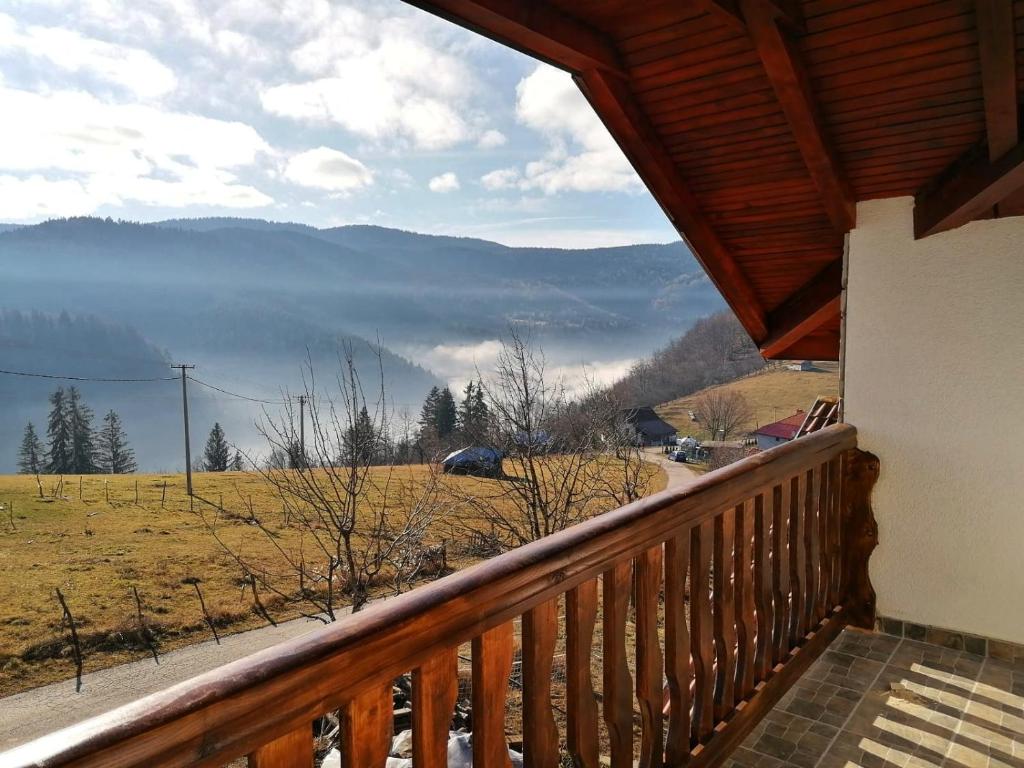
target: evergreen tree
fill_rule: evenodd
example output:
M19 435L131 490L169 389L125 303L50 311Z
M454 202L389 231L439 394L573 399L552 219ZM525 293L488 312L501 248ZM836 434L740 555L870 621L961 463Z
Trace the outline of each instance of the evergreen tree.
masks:
M438 437L443 440L450 437L455 430L457 425L457 407L453 395L447 386L440 391L437 403L436 418L435 425Z
M419 422L421 433L425 435L433 435L436 433L437 423L438 403L441 395L439 387L433 386L429 392L422 407Z
M236 472L244 471L244 467L243 458L240 452L236 450L233 458L230 465L230 470Z
M227 471L230 460L230 450L224 432L219 423L215 423L209 435L205 448L203 466L204 470L210 472L220 472Z
M50 395L49 400L51 406L47 428L48 450L46 469L49 474L66 474L73 471L72 450L72 437L69 419L67 399L63 388L59 388Z
M112 474L124 474L136 472L137 466L133 450L129 446L118 415L111 409L104 417L103 426L98 435L97 463L100 470L105 473Z
M25 428L22 442L19 450L18 467L19 472L23 474L38 474L45 469L44 448L35 430L34 426L30 421Z
M363 406L344 436L345 464L350 466L354 465L358 466L370 463L375 459L379 446L377 431L366 407Z
M471 442L482 442L486 436L489 419L489 410L486 404L482 383L469 381L463 392L464 396L458 412L458 429L465 439Z
M81 399L79 391L73 385L68 392L67 408L68 422L71 435L71 467L70 472L78 474L91 474L97 472L96 461L96 453L92 426L93 412Z

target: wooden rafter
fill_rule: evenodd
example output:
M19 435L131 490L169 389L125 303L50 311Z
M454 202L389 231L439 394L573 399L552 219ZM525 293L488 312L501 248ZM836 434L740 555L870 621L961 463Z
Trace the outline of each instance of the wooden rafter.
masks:
M703 9L738 30L744 32L748 26L741 7L741 0L692 0L693 4ZM773 16L786 25L796 28L802 27L803 21L798 7L795 2L783 0L764 0L768 10Z
M916 195L914 213L915 237L920 238L958 227L971 221L989 215L994 207L1024 186L1024 145L1018 144L994 162L989 160L984 146L979 145L942 174L939 180L931 183Z
M527 54L542 59L555 66L577 72L596 68L625 76L614 47L600 33L548 4L537 0L405 0L410 4L480 33Z
M1012 0L976 0L976 12L989 159L996 160L1018 144L1019 136L1014 17Z
M656 134L636 103L625 82L595 70L573 76L580 88L676 227L744 326L755 340L763 339L768 333L764 311L751 285L737 262L703 214L695 197L680 175Z
M829 264L798 290L785 302L768 315L769 335L760 346L761 353L768 358L780 357L800 341L839 315L841 310L842 260L838 259Z
M846 232L854 227L856 219L855 198L815 104L809 81L798 54L785 32L780 28L777 14L766 0L738 0L749 33L792 132L800 153L817 188L830 219L839 232Z

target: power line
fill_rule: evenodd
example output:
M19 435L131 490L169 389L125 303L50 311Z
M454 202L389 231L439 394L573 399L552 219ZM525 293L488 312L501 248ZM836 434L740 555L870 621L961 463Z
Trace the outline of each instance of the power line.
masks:
M200 385L208 388L236 398L262 404L282 405L290 402L285 400L273 400L256 398L232 392L197 379L189 374L188 379Z
M114 378L92 377L69 376L5 370L0 369L0 374L36 378L91 382L118 383L141 383L165 381L174 381L178 377L130 378Z

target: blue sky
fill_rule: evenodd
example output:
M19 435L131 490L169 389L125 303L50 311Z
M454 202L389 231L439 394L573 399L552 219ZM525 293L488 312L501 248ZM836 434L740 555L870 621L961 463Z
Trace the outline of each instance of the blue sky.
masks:
M418 231L478 236L510 244L579 247L677 240L677 235L566 74L394 0L371 2L309 0L201 2L194 0L0 0L0 221L31 223L55 216L87 214L146 221L183 216L231 215L304 222L318 226L369 223Z

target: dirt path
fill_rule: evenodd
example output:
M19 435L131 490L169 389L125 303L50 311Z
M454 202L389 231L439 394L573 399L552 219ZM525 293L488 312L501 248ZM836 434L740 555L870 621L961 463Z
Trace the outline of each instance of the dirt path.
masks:
M74 679L41 687L0 700L0 751L4 750L109 710L280 642L302 635L324 625L318 621L299 619L280 624L276 627L267 627L222 637L220 646L211 641L185 647L160 656L159 665L148 659L101 670L84 675L82 691L76 694Z
M644 450L646 459L663 467L667 475L667 484L666 489L672 489L684 487L694 483L701 475L687 464L670 461L662 452L660 448L649 448Z

